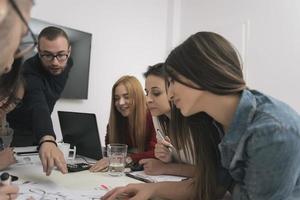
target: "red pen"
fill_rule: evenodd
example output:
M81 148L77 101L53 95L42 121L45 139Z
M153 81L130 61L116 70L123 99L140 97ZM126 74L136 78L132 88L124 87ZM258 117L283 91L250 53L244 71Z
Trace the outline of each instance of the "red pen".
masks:
M109 190L108 186L107 186L103 184L101 184L100 187L101 188L105 190Z

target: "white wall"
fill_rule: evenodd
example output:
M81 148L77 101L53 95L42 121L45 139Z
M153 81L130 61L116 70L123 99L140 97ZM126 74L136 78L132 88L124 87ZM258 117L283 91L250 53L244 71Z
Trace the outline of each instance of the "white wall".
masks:
M222 34L235 44L243 56L245 64L246 81L251 88L254 88L285 101L300 113L300 85L298 81L300 73L300 25L299 21L300 17L300 0L250 0L246 1L234 0L225 0L221 1L215 0L182 0L181 3L180 31L180 40L183 40L193 33L203 30L210 30L218 32Z
M96 113L101 139L103 143L110 105L110 94L112 84L121 76L125 74L136 75L144 85L144 81L141 74L145 71L147 66L164 60L169 50L193 33L203 30L212 30L222 34L235 44L241 53L245 64L246 79L250 87L255 88L285 101L293 107L300 113L300 86L297 82L300 72L299 66L300 60L300 25L299 21L300 13L300 0L251 0L245 1L233 0L101 0L39 0L33 9L32 16L39 19L88 32L93 34L90 70L89 95L87 100L59 100L52 115L56 132L60 138L60 132L56 110L63 110Z
M52 115L53 121L58 138L61 138L59 124L57 116L57 110L62 110L84 112L96 113L101 140L103 144L110 107L111 87L116 80L123 75L127 74L136 75L144 85L144 81L142 74L146 69L147 66L164 60L167 52L166 48L170 43L167 38L169 23L168 10L169 1L165 0L148 0L146 1L136 0L52 0L38 0L32 12L32 17L44 20L49 22L92 33L92 45L90 71L89 90L88 100L60 100L56 105Z

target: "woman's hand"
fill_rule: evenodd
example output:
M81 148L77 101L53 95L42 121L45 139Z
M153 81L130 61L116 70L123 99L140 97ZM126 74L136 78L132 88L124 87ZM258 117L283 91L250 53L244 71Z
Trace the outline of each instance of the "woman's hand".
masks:
M130 184L124 187L118 187L110 191L104 195L101 199L102 200L111 200L119 199L142 200L147 200L151 198L152 197L154 193L155 185L153 184L147 184L141 183L143 184Z
M16 163L16 160L14 156L13 148L5 148L4 150L0 151L0 170L2 170L15 163Z
M17 198L17 194L19 190L19 188L17 186L13 185L2 185L1 183L0 188L0 200L13 200Z
M165 174L165 167L168 165L166 164L160 160L156 159L143 159L139 161L139 164L143 165L144 171L146 174L151 175L160 175Z
M162 161L166 163L168 163L172 161L172 153L169 149L168 146L169 146L171 142L169 138L169 137L166 136L164 142L163 140L159 141L156 143L154 151L155 157Z
M89 171L93 172L97 172L102 171L108 167L109 163L109 159L106 157L96 162L89 170Z

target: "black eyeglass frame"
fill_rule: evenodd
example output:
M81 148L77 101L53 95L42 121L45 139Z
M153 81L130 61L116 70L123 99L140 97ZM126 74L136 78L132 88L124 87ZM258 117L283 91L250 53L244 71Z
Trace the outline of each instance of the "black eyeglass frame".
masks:
M18 16L19 16L21 20L25 25L29 32L31 36L33 41L33 45L21 51L17 51L14 57L15 58L19 58L23 56L25 54L31 50L32 50L37 46L38 42L32 30L22 14L19 8L15 2L13 1L15 0L11 0L8 2L10 2L13 8L16 12Z
M69 57L69 53L67 54L63 53L65 54L59 54L61 53L57 54L53 55L55 54L45 53L41 53L39 52L40 57L46 61L48 62L52 62L56 57L57 61L62 62L66 61ZM62 59L62 58L59 57L61 56L62 56L66 57ZM48 56L50 58L51 56L51 59L47 59Z

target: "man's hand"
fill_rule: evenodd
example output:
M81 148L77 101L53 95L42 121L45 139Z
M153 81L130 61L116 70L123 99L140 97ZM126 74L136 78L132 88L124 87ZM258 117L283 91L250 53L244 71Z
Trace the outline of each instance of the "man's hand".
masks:
M2 185L1 183L0 188L0 200L13 200L17 198L17 194L19 190L19 188L17 186L13 185Z
M161 175L165 173L165 168L168 165L160 160L156 159L151 159L151 158L149 159L143 159L139 161L139 164L143 165L144 171L146 174L151 175Z
M63 154L55 144L50 142L44 142L40 147L39 151L39 155L43 166L43 170L46 174L48 176L51 174L52 170L54 167L55 166L64 174L68 172L65 159L64 158ZM46 140L53 140L54 142L54 138L51 136L44 136L41 140L41 141Z
M16 163L16 158L15 160L13 149L11 148L5 148L4 150L0 151L0 170L2 170L6 168L12 164Z

